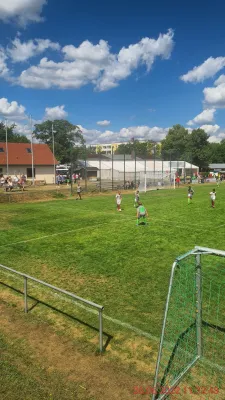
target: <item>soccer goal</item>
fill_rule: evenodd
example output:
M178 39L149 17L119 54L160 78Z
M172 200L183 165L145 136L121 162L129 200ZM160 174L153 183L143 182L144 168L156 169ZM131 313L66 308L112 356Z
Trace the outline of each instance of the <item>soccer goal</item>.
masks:
M221 399L225 400L225 278L225 251L199 247L195 247L195 249L176 259L172 267L159 350L155 374L154 388L152 400L162 400L180 393L179 399Z
M159 171L155 171L155 174L153 171L149 172L149 170L146 174L143 172L140 173L139 190L141 192L146 192L150 190L160 189L167 188L174 188L175 190L175 182L176 176L174 172L171 173L167 172Z

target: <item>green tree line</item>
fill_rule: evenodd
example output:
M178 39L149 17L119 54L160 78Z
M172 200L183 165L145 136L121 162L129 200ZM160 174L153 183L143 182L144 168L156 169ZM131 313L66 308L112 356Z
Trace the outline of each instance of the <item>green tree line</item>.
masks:
M223 140L219 143L212 143L208 142L209 136L203 129L193 129L191 133L184 127L178 124L170 128L166 137L160 144L155 143L151 141L141 142L135 140L126 144L119 145L116 151L117 154L132 154L132 151L137 157L144 158L159 158L165 160L183 160L198 166L202 169L207 168L210 163L225 163L225 140Z
M14 124L7 126L7 136L8 142L15 143L29 143L30 141L25 135L21 135L17 133L14 132L16 125ZM6 140L6 127L5 123L1 122L0 123L0 142L5 142Z
M167 160L183 160L198 166L202 169L207 168L210 163L225 163L225 139L218 143L212 143L208 142L209 136L203 129L193 129L191 133L182 125L177 124L170 128L166 137L159 143L147 140L144 143L137 140L133 140L128 143L119 145L114 154L131 154L141 158L154 159L152 158ZM53 151L53 136L54 138L54 145L55 155L58 161L62 163L68 163L76 161L78 157L82 158L96 152L91 148L85 147L85 141L81 131L78 126L73 124L66 120L56 120L52 122L48 120L35 125L34 136L39 142L47 144ZM28 143L31 141L24 135L19 135L15 131L16 124L8 126L8 142L21 142ZM4 122L0 122L0 142L5 142L6 135ZM101 146L98 151L101 152Z

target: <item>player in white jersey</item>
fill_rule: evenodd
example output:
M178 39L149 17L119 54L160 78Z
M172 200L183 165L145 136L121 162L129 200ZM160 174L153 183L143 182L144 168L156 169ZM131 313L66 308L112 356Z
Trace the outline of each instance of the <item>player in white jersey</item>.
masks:
M116 201L117 207L117 211L121 212L121 206L122 198L121 193L119 190L116 195Z
M215 208L216 192L214 188L212 192L210 192L211 204L212 208Z
M137 209L139 200L140 199L139 190L136 190L135 193L134 207L136 207Z

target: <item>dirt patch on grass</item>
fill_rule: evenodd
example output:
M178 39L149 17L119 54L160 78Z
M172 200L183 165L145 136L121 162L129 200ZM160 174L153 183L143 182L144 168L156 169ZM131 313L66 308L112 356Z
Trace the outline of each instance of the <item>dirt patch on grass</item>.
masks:
M0 304L1 320L1 331L12 341L15 339L22 339L27 342L32 351L37 363L50 370L63 373L67 379L77 382L84 382L83 386L89 395L99 400L107 399L112 400L117 399L130 400L133 392L133 388L139 384L136 379L121 371L119 365L108 360L103 356L99 356L81 353L72 342L63 336L58 336L48 324L31 322L27 316L3 304Z

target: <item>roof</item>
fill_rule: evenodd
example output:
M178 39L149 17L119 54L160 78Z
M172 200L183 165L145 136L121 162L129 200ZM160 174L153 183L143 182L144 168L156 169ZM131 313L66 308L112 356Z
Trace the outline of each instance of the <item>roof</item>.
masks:
M31 143L8 143L8 165L32 165L32 152L29 153L27 149L31 149ZM47 144L38 144L34 143L33 146L33 151L34 165L45 165L45 166L54 164L54 160L52 151L50 149ZM7 165L6 148L6 143L0 143L0 149L3 148L3 152L0 151L0 165ZM55 164L58 164L58 162L55 158Z
M165 172L170 170L170 161L160 161L146 160L146 168L147 172L155 170L156 171L162 171L162 168ZM125 162L125 172L134 172L136 168L136 172L145 172L145 161L139 161L129 160ZM112 169L112 164L115 171L116 170L122 172L124 171L124 161L117 161L107 160L101 160L101 170L108 170ZM171 161L171 170L174 171L181 168L190 169L198 169L198 167L187 162L183 161ZM99 160L90 160L90 158L87 162L87 167L95 167L100 168L100 164ZM161 167L163 162L163 168ZM80 163L81 165L81 160Z
M93 166L89 167L86 167L86 170L89 171L97 171L100 169L96 167L91 167ZM85 170L85 166L80 167L76 168L76 172L77 171Z
M225 163L220 163L216 164L217 163L213 164L209 164L209 168L212 169L225 169Z

